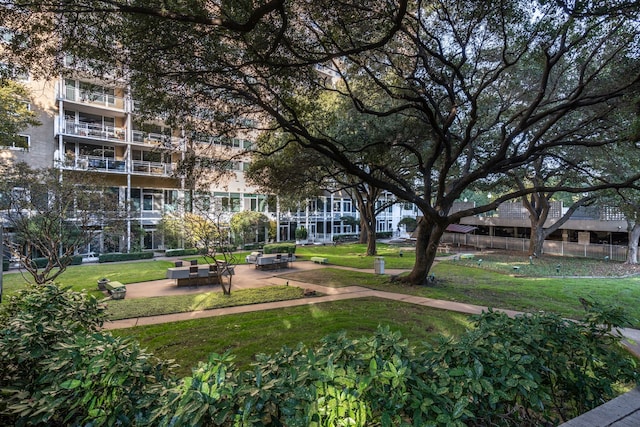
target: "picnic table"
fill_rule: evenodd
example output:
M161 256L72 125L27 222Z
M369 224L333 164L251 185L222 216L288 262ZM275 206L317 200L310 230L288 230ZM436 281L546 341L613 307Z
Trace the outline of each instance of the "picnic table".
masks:
M216 263L210 264L191 265L179 267L172 267L167 269L167 278L175 280L177 286L192 286L205 285L220 284L220 277L235 274L234 267L228 265L222 261L217 261Z
M296 259L294 255L274 254L276 255L263 255L256 258L255 263L255 269L276 269L285 268L289 267L289 263Z

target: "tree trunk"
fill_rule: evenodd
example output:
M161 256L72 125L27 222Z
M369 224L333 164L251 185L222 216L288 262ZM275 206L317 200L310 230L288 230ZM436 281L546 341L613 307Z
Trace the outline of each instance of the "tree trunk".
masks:
M538 225L534 225L532 220L532 225L531 232L529 250L528 255L536 257L537 256L542 256L543 252L543 247L545 239L547 236L546 230L542 227Z
M401 281L411 285L422 285L426 283L426 279L435 260L439 242L443 234L446 227L429 221L422 217L417 224L416 233L417 237L416 244L416 260L413 268L408 276L401 278Z
M626 259L625 264L638 264L638 246L640 238L640 223L636 223L629 232L629 239L627 261Z
M372 256L376 255L377 251L376 240L376 234L375 230L369 229L367 231L368 240L367 241L367 250L366 255L368 256Z
M367 223L365 217L366 216L361 213L360 220L360 229L359 242L360 244L364 244L368 242L368 228L366 225Z
M376 243L376 233L375 226L376 222L375 210L373 204L364 204L361 210L361 225L363 228L364 233L360 233L366 235L367 250L366 255L368 256L372 256L376 255L377 250Z

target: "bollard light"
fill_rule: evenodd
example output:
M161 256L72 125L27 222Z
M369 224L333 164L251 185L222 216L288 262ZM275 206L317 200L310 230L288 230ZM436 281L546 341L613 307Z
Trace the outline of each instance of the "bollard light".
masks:
M557 274L558 272L559 274L561 266L559 263L556 267Z
M483 260L484 259L479 259L477 263L478 267L479 266L482 264Z

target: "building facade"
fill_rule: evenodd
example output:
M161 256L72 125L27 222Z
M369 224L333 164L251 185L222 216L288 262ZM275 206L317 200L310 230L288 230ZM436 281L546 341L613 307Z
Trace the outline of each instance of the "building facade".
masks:
M58 168L64 173L74 173L94 182L98 181L112 192L125 212L125 225L117 236L109 236L107 230L98 230L94 242L79 251L84 254L169 249L157 227L165 215L179 216L194 209L193 198L207 199L210 203L198 204L200 209L218 210L226 222L235 213L248 210L264 213L277 228L276 241L294 240L296 227L306 227L309 242L331 243L336 235L359 233L359 214L353 201L342 192L326 193L316 199L301 201L297 210L280 210L276 197L261 193L245 181L243 171L252 160L241 154L250 146L255 135L248 134L240 138L228 139L187 135L182 130L169 128L161 119L142 122L137 117L135 100L131 98L125 82L106 83L77 68L71 77L60 77L51 81L32 80L27 73L15 76L32 94L30 108L37 113L41 125L27 129L21 134L23 143L16 146L0 145L0 160L4 162L24 162L33 168ZM233 158L226 174L207 182L207 188L193 191L178 166L190 150L200 156L216 156ZM398 222L405 217L415 218L417 213L413 206L389 203L394 199L390 194L378 202L391 205L377 217L376 231L399 234ZM269 240L266 231L256 236L257 241Z

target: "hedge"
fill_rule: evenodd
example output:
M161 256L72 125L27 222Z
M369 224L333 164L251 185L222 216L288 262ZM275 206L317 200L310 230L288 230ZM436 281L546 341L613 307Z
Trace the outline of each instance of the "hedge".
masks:
M177 257L188 256L203 255L207 254L206 249L202 248L201 249L195 248L189 248L187 249L170 249L165 251L165 256L170 257ZM216 248L216 252L223 252L223 250L227 252L233 252L236 248L233 246L227 246L223 248Z
M151 259L155 256L153 252L137 252L133 253L117 253L103 254L99 256L99 263L136 260L145 259Z
M8 260L3 260L3 266L2 264L3 271L8 271L9 269L10 264Z
M48 258L34 258L30 261L35 264L37 268L44 268L48 264L49 260ZM78 265L82 264L82 256L78 255L74 256L73 255L70 265Z
M296 247L295 243L276 243L264 245L263 252L265 254L290 253L295 253Z
M534 313L510 318L505 314L491 311L472 317L472 327L458 338L445 337L417 349L389 327L380 327L374 334L354 339L344 332L324 338L317 347L284 347L273 355L258 354L252 370L237 369L230 353L210 355L207 362L200 362L189 377L176 378L171 369L173 362L160 360L145 352L136 341L114 337L102 329L105 306L96 298L50 284L18 292L0 307L0 389L4 391L0 405L0 425L71 425L151 427L204 426L208 427L255 426L322 427L337 426L408 426L459 427L556 425L587 411L616 396L618 384L634 384L638 378L635 361L613 331L629 323L619 308L606 307L590 300L584 322L572 322L550 313Z
M187 249L167 249L165 252L165 256L169 257L180 256L185 256L196 255L200 254L199 250L196 248L189 248Z

